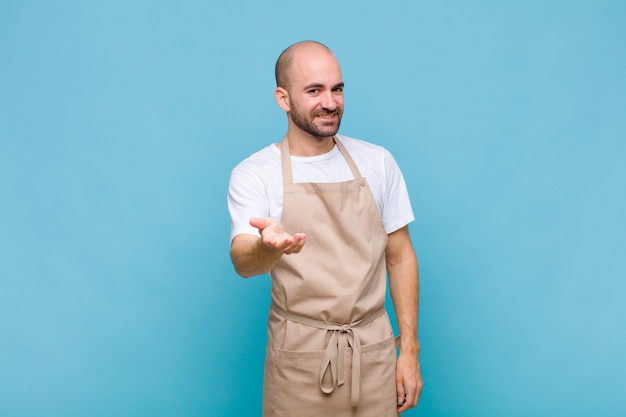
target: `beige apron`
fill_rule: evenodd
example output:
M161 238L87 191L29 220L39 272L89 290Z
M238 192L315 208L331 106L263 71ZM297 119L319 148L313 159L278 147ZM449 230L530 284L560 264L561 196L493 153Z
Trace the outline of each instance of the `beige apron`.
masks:
M268 342L265 368L263 417L317 417L321 416L396 417L395 361L396 357L393 333L384 305L386 288L385 250L387 239L380 214L368 185L339 139L333 138L356 179L338 183L293 183L290 156L286 139L281 144L284 197L281 223L288 232L304 232L308 238L300 254L284 255L272 271L272 302L268 325Z

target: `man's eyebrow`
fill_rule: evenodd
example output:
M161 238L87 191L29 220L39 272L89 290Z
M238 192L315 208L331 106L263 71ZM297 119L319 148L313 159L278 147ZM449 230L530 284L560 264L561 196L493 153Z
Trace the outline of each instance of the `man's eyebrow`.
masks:
M323 84L319 83L312 83L307 85L303 88L306 90L313 88L323 88L324 86ZM342 89L344 86L344 82L341 82L333 86L333 89L341 87Z
M323 87L323 84L319 83L312 83L307 85L303 88L306 90L313 88L319 88Z

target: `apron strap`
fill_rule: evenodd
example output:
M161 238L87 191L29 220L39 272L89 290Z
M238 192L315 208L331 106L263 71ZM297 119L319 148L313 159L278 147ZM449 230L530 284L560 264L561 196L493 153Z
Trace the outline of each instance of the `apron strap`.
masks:
M321 366L319 380L321 390L328 395L333 392L336 386L344 385L345 379L344 355L349 343L352 348L352 368L351 401L352 407L356 407L360 399L361 344L358 332L356 331L357 327L367 324L384 315L386 311L384 307L354 322L347 324L343 324L321 321L287 312L282 309L272 302L271 309L280 316L285 319L301 324L326 330L333 332L327 345ZM325 386L322 379L329 370L331 375L332 385Z
M280 145L281 155L281 161L283 177L283 184L293 184L293 177L288 142L286 136ZM355 179L361 179L361 185L363 185L364 180L357 166L351 156L337 136L333 136L333 139L347 163Z

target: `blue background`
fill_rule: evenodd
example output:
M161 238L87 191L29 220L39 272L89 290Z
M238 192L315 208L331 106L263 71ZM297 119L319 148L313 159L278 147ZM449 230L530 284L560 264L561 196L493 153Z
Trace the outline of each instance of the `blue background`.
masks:
M382 144L392 151L405 174L417 220L410 225L421 271L420 335L425 386L419 407L405 416L626 416L626 220L626 24L626 1L347 1L315 3L286 1L70 2L0 1L0 416L259 416L269 284L267 276L244 280L235 275L228 256L229 220L225 201L231 167L255 150L281 139L286 129L285 115L273 102L273 65L278 55L289 43L312 38L330 45L341 61L346 85L346 110L341 133Z

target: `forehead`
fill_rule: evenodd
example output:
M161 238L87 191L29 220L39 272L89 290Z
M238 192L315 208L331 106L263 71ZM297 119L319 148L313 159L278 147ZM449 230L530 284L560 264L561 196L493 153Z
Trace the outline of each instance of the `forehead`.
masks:
M294 85L304 85L312 83L334 85L342 82L342 76L340 66L335 56L329 51L319 48L307 48L299 51L295 54L291 71L291 80Z

